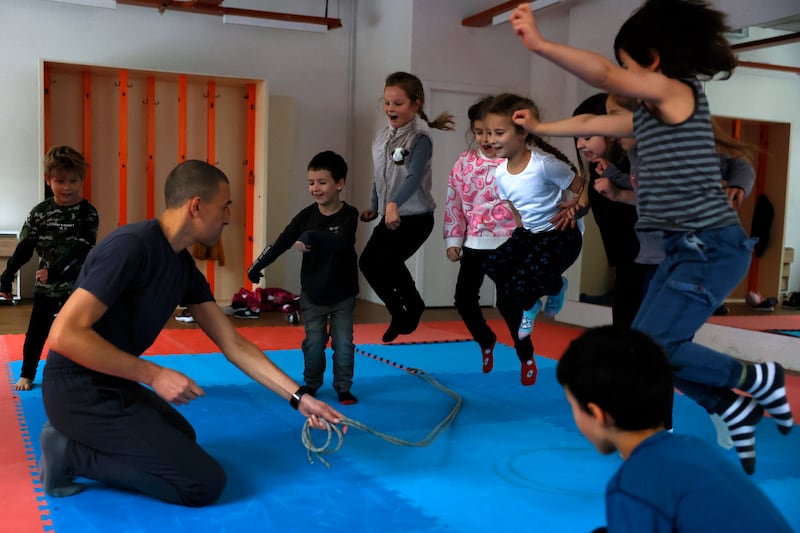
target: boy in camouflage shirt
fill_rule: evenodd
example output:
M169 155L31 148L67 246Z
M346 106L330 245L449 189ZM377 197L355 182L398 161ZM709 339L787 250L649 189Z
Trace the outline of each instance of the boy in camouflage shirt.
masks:
M45 180L53 195L35 206L31 211L21 230L18 244L4 271L0 277L0 296L10 300L13 279L17 272L32 256L35 249L39 259L35 282L33 306L23 348L23 362L20 378L14 386L15 390L30 390L35 376L42 350L55 316L74 288L74 284L86 256L96 242L98 229L98 215L96 209L82 195L86 166L85 158L78 152L69 146L55 146L45 156Z

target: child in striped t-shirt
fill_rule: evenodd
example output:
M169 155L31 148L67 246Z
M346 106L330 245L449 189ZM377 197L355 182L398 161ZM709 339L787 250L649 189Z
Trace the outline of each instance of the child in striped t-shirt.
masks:
M786 396L783 368L775 362L747 364L691 341L694 335L747 272L754 242L747 237L720 184L721 177L707 101L700 81L721 73L728 76L738 62L724 36L727 26L724 14L697 0L648 0L621 26L613 45L620 68L601 55L545 40L539 32L529 5L520 5L511 16L512 27L526 47L596 87L640 101L631 115L588 116L577 129L574 119L543 124L522 112L514 120L536 134L569 136L601 134L620 137L636 136L639 159L637 231L664 231L664 259L655 274L632 327L648 333L664 347L675 370L675 385L709 412L718 414L729 428L742 466L750 474L755 471L755 429L765 410L771 414L782 434L788 434L794 423ZM675 38L673 27L683 27L680 39ZM733 389L743 390L753 396L741 395Z

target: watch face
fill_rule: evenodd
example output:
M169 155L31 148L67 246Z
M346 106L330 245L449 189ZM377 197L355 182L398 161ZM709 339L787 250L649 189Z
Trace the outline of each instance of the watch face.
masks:
M290 405L294 408L298 409L301 397L305 393L301 392L296 392L294 393L293 393L289 400Z

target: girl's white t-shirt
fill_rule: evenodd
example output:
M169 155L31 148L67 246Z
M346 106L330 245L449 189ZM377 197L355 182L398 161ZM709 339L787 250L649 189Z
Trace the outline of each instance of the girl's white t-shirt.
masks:
M558 205L568 197L566 192L575 175L571 168L551 154L531 149L531 158L525 169L518 174L509 174L506 159L497 168L495 174L500 199L510 201L519 213L524 228L533 232L542 232L556 229L550 221L559 209Z

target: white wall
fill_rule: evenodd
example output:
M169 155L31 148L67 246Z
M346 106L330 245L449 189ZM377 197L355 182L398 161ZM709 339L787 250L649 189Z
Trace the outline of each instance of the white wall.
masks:
M372 184L372 169L371 144L374 133L386 125L382 104L385 77L392 72L411 70L411 41L413 5L412 0L362 0L357 2L353 88L353 122L354 126L353 143L351 147L350 176L347 186L350 201L360 212L370 207ZM360 222L357 237L357 251L362 250L378 221L368 224ZM359 297L376 302L380 301L361 276Z
M170 12L160 15L156 9L120 5L114 10L56 3L43 0L0 0L0 54L3 64L0 74L0 125L0 178L6 199L0 212L0 229L18 230L31 207L40 200L41 189L42 120L40 71L43 60L136 69L217 75L269 80L270 94L290 96L296 103L293 158L289 176L271 177L289 180L288 210L293 213L310 202L304 179L307 162L314 153L327 148L347 154L348 103L350 99L350 40L353 29L352 1L340 0L339 13L345 27L325 33L315 33L224 25L219 17ZM299 290L299 281L291 268L287 279L274 281L292 290ZM272 239L282 227L267 232Z
M494 86L527 93L537 101L548 119L570 114L576 103L594 91L526 51L515 39L508 24L480 29L461 27L460 19L497 4L489 0L338 0L338 13L345 27L322 34L223 25L218 17L180 13L120 5L114 10L69 5L40 0L0 0L0 55L4 64L0 72L0 162L0 179L7 199L0 211L0 229L17 230L41 192L40 162L42 151L41 62L45 60L137 69L209 74L269 80L270 93L292 99L295 105L288 176L269 177L287 180L287 212L294 213L309 202L304 179L307 160L319 150L331 149L347 155L351 170L344 198L360 210L368 207L371 179L370 140L375 131L385 124L380 104L385 75L396 70L409 70L425 81L477 87ZM568 0L538 13L546 36L612 56L611 44L617 28L639 2L635 0ZM724 115L732 107L738 116L764 118L790 116L790 106L772 106L774 99L752 100L734 94L731 80L710 89L713 110ZM751 2L744 0L714 0L714 4L727 13L733 27L779 18L798 12L797 0ZM800 250L797 213L787 221L787 244ZM299 289L298 269L287 268L283 286L292 290ZM796 97L798 90L773 77L769 88ZM800 187L792 183L789 202L794 205L800 195ZM359 230L359 250L370 233L365 224ZM792 180L797 181L797 157L792 162ZM273 239L281 228L268 228L267 237ZM796 289L800 270L796 267L791 281ZM558 146L571 155L569 142ZM796 153L799 135L794 134L793 147Z

